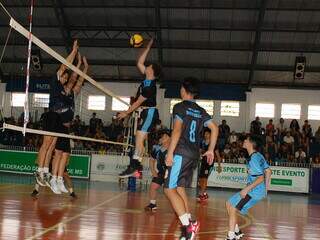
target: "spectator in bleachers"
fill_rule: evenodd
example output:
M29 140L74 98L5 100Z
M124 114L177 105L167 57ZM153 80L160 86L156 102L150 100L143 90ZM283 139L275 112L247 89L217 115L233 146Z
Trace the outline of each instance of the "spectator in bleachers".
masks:
M306 161L306 153L304 152L302 147L300 147L299 146L298 151L295 152L295 161L299 163L305 163Z
M305 120L304 123L302 130L302 131L308 138L312 137L312 130L311 126L308 121L309 120Z
M92 132L93 136L96 132L97 127L102 124L102 123L101 119L100 119L96 117L96 113L94 112L92 115L92 117L89 122L89 130L91 134Z
M255 120L251 122L250 129L250 133L256 135L261 135L262 133L262 123L260 122L260 118L257 116Z
M74 140L74 149L77 150L84 150L84 148L83 141L79 140Z
M229 160L231 159L232 155L231 151L231 147L230 144L226 144L224 149L223 150L222 154L221 155L222 159Z
M300 127L298 121L295 119L293 119L290 124L290 128L291 130L300 131Z
M279 123L276 128L277 134L278 142L282 141L282 139L285 135L287 131L287 127L283 118L280 118Z
M229 137L228 142L229 144L233 144L233 143L238 141L238 137L235 131L232 131L230 136Z
M223 149L226 144L228 138L230 134L230 128L227 124L226 120L222 120L222 122L219 126L219 132L218 147L219 149Z
M294 145L295 141L293 137L291 135L290 131L287 131L286 136L284 136L283 141L284 145L286 145L289 152L292 153L294 152Z
M319 143L320 145L320 125L318 129L315 133L315 136L314 136L316 143Z
M277 145L275 141L275 137L272 132L269 132L267 136L266 137L266 145L265 149L266 157L269 162L274 162L277 156Z
M109 140L113 141L117 141L118 136L123 134L123 121L118 119L114 117L113 116L111 124L107 127L105 131L106 131L106 136L107 136Z
M270 119L268 124L266 126L266 134L269 135L269 133L270 133L274 134L275 130L274 123L273 125L273 121L274 120Z

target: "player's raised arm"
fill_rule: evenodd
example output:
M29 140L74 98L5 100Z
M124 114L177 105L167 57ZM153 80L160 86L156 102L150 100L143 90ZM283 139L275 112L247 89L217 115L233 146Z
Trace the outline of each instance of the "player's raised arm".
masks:
M78 74L76 72L72 72L71 76L70 76L69 80L65 89L68 94L70 93L75 85L76 81L77 83ZM78 51L77 58L77 66L75 67L79 68L80 68L80 67L82 63L82 60L81 55Z
M138 59L137 64L137 66L139 70L142 74L145 74L145 68L146 70L145 61L151 48L153 43L153 39L151 39L148 43L146 47L147 48L144 48L141 54Z
M73 44L73 48L71 52L67 58L66 59L69 63L73 63L74 60L79 48L78 42L76 39ZM57 73L59 77L61 77L67 68L68 67L63 64L62 63Z
M81 76L80 76L77 81L73 89L74 93L77 94L79 93L83 84L84 80L85 79ZM84 67L82 71L86 74L88 70L89 67L86 57L83 57L83 61Z

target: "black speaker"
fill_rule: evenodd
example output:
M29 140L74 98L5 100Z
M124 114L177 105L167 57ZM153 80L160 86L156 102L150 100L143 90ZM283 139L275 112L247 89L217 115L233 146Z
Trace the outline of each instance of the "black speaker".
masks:
M295 67L294 74L294 78L295 80L299 80L304 79L305 70L306 64L306 57L302 56L298 56L297 58L296 56Z
M38 49L32 49L31 54L31 61L32 67L34 71L41 71L42 69L42 64L40 50Z

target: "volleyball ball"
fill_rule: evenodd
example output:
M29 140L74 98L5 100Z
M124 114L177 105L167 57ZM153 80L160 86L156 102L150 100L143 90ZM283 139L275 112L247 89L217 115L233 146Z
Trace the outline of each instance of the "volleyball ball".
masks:
M136 48L138 48L142 46L143 44L143 37L139 34L134 34L130 39L130 45Z

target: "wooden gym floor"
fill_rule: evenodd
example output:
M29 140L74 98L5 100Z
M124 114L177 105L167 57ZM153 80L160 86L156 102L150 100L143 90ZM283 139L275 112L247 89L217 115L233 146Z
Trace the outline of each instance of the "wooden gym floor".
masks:
M29 176L22 176L6 174L0 174L0 239L8 240L17 239L50 239L59 240L63 239L70 240L81 239L85 240L116 239L132 240L137 239L177 239L180 233L179 224L169 204L164 195L160 193L158 199L158 209L156 213L145 212L144 208L148 202L148 192L129 193L119 188L118 184L82 181L75 181L75 189L79 199L73 200L67 195L61 196L55 195L46 188L42 189L37 199L33 199L30 195L33 188L33 178ZM278 193L271 193L267 199L252 209L247 217L241 217L241 226L246 235L245 239L288 239L305 240L318 239L320 235L320 196L297 195ZM207 204L196 204L194 190L190 191L190 204L193 210L201 224L197 239L224 239L227 229L227 217L224 205L227 198L232 195L234 191L213 189L209 191L210 198Z

